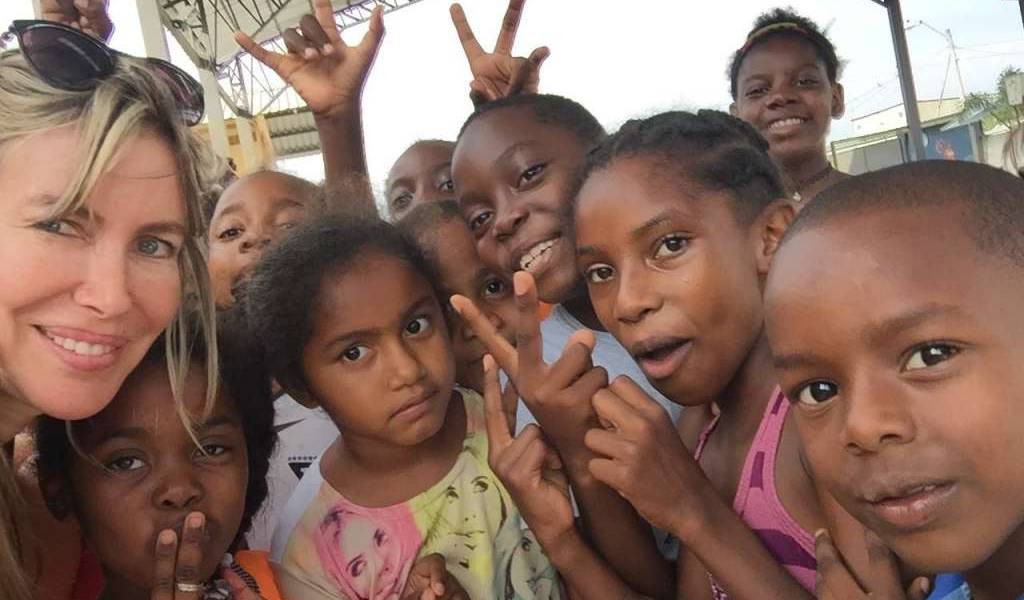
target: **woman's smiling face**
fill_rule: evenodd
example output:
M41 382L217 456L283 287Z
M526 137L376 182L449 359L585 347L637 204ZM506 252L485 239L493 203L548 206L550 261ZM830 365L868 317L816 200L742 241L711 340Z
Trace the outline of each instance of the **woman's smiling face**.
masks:
M160 332L167 327L179 307L181 292L179 257L186 233L186 206L175 157L167 143L157 135L143 132L126 142L110 169L100 176L76 212L54 219L52 209L71 181L79 152L79 137L75 129L60 128L13 142L0 149L0 186L6 191L0 209L0 260L5 265L0 282L0 370L4 391L31 410L66 419L82 419L104 408Z

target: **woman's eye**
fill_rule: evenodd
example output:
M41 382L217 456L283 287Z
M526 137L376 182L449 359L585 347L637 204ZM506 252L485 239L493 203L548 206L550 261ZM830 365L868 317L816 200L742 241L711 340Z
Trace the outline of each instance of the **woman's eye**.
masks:
M607 265L601 264L591 266L585 271L588 282L596 284L606 282L612 278L614 274L613 268Z
M49 233L63 235L69 235L73 233L73 225L67 221L56 219L39 222L34 225L36 228Z
M545 170L546 166L545 164L538 164L529 167L520 174L517 188L525 184L529 183L538 176Z
M795 395L797 400L802 404L811 405L817 405L828 401L838 394L838 386L828 381L816 381L808 384L797 391Z
M115 472L130 472L144 467L146 465L140 458L128 456L115 459L107 463L105 466L108 470Z
M426 317L419 317L408 323L406 327L406 332L411 335L418 335L428 330L429 326L429 319Z
M481 211L470 217L468 224L471 230L476 231L483 227L489 220L491 216L491 211Z
M446 193L454 193L454 184L451 179L447 179L442 181L438 187L439 191Z
M242 229L237 227L230 227L220 232L217 236L218 240L227 241L236 238L242 234Z
M503 280L496 278L487 281L484 286L484 296L490 298L502 297L506 295L509 290L508 284Z
M154 237L149 236L141 238L138 242L136 246L139 253L148 257L159 258L166 258L173 257L176 253L176 247L168 242Z
M411 193L405 192L395 197L392 201L392 205L393 209L400 210L404 209L410 205L413 198Z
M342 353L342 357L347 361L352 362L357 362L365 356L368 350L366 346L356 345L347 349Z
M686 249L688 242L687 238L677 235L672 235L661 240L655 253L655 258L663 258L677 255Z
M913 352L904 365L903 371L913 371L931 367L948 360L959 353L959 349L948 344L930 344L919 348Z

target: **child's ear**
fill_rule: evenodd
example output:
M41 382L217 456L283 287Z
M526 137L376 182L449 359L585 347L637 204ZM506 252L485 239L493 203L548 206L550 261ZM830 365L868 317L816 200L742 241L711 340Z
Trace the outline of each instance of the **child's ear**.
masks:
M785 233L795 216L795 210L788 200L783 198L774 201L763 210L759 218L758 228L759 234L757 259L758 263L758 271L763 275L767 274L772 260Z
M61 522L73 514L73 503L69 483L65 474L53 474L38 472L38 485L47 509L55 519Z
M303 382L293 381L289 376L284 378L278 378L276 382L284 392L301 405L311 409L318 408L319 404L315 401Z
M838 119L842 118L845 113L845 91L842 84L837 82L833 85L831 109L831 118Z

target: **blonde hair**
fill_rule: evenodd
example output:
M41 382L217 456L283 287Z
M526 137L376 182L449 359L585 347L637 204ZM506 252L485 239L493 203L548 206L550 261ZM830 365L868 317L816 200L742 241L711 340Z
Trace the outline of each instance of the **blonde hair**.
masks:
M184 124L172 93L144 61L121 57L114 72L88 91L60 90L42 81L18 51L0 54L0 158L12 143L30 136L63 127L73 127L79 134L79 151L68 187L53 209L53 217L63 217L78 209L101 176L116 162L128 141L142 132L153 133L162 138L174 152L186 205L186 235L178 261L181 280L182 305L166 332L168 371L179 414L189 424L181 398L188 369L191 341L201 334L207 348L216 348L215 312L205 257L205 221L201 203L207 190L218 180L224 166ZM22 599L29 588L17 558L19 554L13 519L16 512L13 475L8 464L0 464L0 592L4 598ZM208 352L206 358L207 388L204 415L208 415L217 393L217 352Z

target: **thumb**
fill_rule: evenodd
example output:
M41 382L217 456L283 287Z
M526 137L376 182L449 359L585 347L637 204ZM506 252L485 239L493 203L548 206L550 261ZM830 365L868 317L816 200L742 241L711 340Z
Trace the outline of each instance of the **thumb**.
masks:
M256 592L249 588L243 579L234 571L228 567L224 567L221 571L221 575L231 588L232 596L235 600L264 600Z

